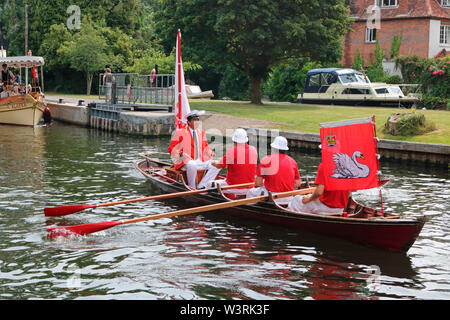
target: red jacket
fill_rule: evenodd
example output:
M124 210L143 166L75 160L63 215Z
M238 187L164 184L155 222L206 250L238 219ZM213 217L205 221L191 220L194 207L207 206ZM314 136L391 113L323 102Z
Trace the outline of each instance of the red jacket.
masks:
M196 150L193 137L188 126L187 128L177 129L171 141L169 146L168 151L171 155L174 162L175 170L180 168L189 161L196 158ZM198 129L196 129L198 140L200 147L201 153L200 157L202 161L210 160L212 152L207 142L205 131Z

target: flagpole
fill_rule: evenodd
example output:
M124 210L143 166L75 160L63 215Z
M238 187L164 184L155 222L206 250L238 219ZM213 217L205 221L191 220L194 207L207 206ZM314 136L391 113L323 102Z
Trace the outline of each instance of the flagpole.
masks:
M382 216L385 216L383 205L382 193L381 184L381 174L379 162L380 154L379 156L378 143L379 139L377 137L375 119L375 115L372 115L372 123L374 135L375 143L375 151L377 163L377 173L379 184L379 193L381 205L381 208Z
M181 56L181 32L179 28L178 30L176 44L176 53L175 76L175 86L174 90L175 100L175 107L179 109L175 109L175 129L186 128L185 118L186 114L190 112L190 108L189 103L187 96L185 85L183 66Z
M181 33L180 29L178 29L177 40L177 58L178 78L178 122L182 121L181 117L182 113L182 101L181 76L182 72L181 65Z

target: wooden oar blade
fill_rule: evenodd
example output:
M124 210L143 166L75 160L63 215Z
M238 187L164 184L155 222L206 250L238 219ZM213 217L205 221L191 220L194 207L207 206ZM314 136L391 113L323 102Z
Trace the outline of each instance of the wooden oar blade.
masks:
M117 225L122 224L122 221L111 221L109 222L104 222L84 224L71 226L58 227L48 228L47 231L47 239L52 240L58 237L66 237L76 235L85 235L93 233L107 229L113 227Z
M45 216L52 217L63 216L78 212L87 209L96 207L96 205L65 205L67 206L49 207L44 208L44 212Z

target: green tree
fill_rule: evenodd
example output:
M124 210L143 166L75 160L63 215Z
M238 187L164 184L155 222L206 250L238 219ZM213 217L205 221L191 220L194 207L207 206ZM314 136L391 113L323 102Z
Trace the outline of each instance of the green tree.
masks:
M170 74L174 73L175 67L175 49L168 55L164 54L164 52L156 49L155 47L150 50L146 51L142 53L140 58L135 59L132 65L125 68L125 72L144 74L149 74L156 63L158 66L158 70L160 74ZM192 63L183 59L183 68L185 72L191 70L196 70L200 68L200 66Z
M71 34L65 25L61 23L62 24L55 24L51 26L49 31L46 37L42 43L40 47L39 54L43 56L45 60L46 64L46 68L54 69L68 65L63 58L58 52L58 51L63 43L71 39L72 35Z
M86 81L86 93L90 95L92 82L94 72L103 69L106 63L110 63L113 57L109 56L107 52L107 41L89 19L84 19L80 31L74 34L69 40L65 41L57 51L57 53L63 57L62 60L68 63L72 69L82 72L84 74Z
M5 0L0 6L0 33L2 37L8 43L9 41L8 55L24 55L25 51L24 42L24 16L25 14L23 0Z
M269 96L270 100L275 101L283 101L296 102L299 94L303 92L307 72L313 69L320 68L323 66L316 62L307 62L299 60L293 60L288 63L284 63L276 67L270 74L268 79L265 83L265 88L264 92Z
M398 57L402 40L402 35L397 35L395 34L391 43L390 52L390 59L394 59L394 58Z
M343 0L316 1L304 0L281 0L277 1L269 0L252 1L246 0L163 0L157 13L156 32L163 39L166 47L171 49L178 27L182 30L183 47L195 62L204 62L214 64L222 64L229 63L247 74L251 83L251 101L255 104L261 104L261 82L267 76L271 68L287 59L296 57L313 58L320 61L337 61L342 54L342 36L347 32L350 20L347 16L348 12Z
M385 80L387 76L383 69L383 65L382 64L383 60L386 56L386 50L384 49L379 45L378 38L377 38L374 51L375 61L373 61L367 69L366 72L367 75L372 82L385 82Z
M365 68L365 63L364 58L360 53L359 49L357 48L354 55L353 59L353 63L352 68L356 70L361 70L361 67Z

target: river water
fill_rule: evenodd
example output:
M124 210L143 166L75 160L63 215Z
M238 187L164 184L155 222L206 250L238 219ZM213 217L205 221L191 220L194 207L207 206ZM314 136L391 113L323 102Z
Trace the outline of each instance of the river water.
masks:
M296 299L450 299L449 219L450 179L448 170L386 163L382 163L383 178L391 179L382 192L386 210L413 216L427 215L431 217L413 247L405 254L393 254L337 240L231 217L215 212L120 226L83 237L46 240L46 227L126 219L184 208L188 206L182 199L149 202L99 208L57 218L45 218L43 207L70 204L94 204L159 194L132 165L141 151L154 151L162 159L167 159L168 138L145 138L107 133L54 122L50 127L27 128L0 126L0 299ZM313 177L320 159L319 154L290 153L299 162L302 177ZM379 207L378 190L367 190L356 193L355 198L366 204Z

